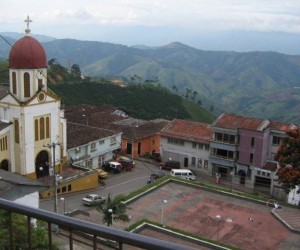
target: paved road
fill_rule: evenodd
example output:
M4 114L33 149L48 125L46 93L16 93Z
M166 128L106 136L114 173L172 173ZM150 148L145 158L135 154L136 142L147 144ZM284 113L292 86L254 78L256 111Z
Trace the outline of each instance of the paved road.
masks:
M81 204L81 200L86 194L93 193L101 195L105 197L110 193L112 197L121 194L127 195L133 191L138 189L146 185L148 179L151 173L157 172L158 168L157 164L153 164L140 161L136 161L136 165L133 171L128 172L124 172L117 174L113 174L109 173L109 177L106 181L106 185L104 186L99 185L98 189L89 190L70 194L60 195L59 194L57 203L58 213L64 213L64 203L59 198L63 197L65 201L65 212L73 211L77 209L84 211L92 209ZM52 198L40 200L40 208L46 210L54 212L54 199ZM167 175L169 171L165 171ZM164 170L158 170L163 172Z

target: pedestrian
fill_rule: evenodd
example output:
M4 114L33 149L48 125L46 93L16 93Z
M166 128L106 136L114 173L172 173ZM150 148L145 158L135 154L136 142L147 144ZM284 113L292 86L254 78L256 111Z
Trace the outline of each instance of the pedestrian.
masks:
M216 173L216 181L215 179L216 183L220 184L218 183L220 183L220 179L221 175L218 173Z

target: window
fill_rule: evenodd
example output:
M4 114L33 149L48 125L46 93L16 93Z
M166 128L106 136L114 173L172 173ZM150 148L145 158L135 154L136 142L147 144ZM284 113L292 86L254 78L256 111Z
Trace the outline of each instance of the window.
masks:
M203 144L201 143L199 143L198 146L199 149L203 149Z
M104 156L99 156L98 159L98 167L101 167L104 163Z
M230 151L221 149L213 148L211 152L211 155L216 157L228 159L233 159L233 151Z
M96 149L96 143L92 142L94 143L91 143L91 151L97 150Z
M202 166L202 159L200 157L198 160L198 167L201 168Z
M27 73L24 73L24 97L30 97L30 77L29 73L25 72Z
M4 136L4 137L0 139L0 150L3 151L7 150L8 146L7 145L7 136Z
M255 142L255 138L253 137L251 137L251 147L254 147Z
M46 138L50 138L50 118L48 117L46 117Z
M194 166L195 166L196 162L196 158L194 157L192 157L192 160L191 165Z
M281 143L281 138L277 136L273 136L273 139L272 144L275 145L280 145Z
M39 130L38 119L35 119L35 141L38 141L39 139Z
M12 90L13 94L16 94L17 92L17 87L16 76L16 72L13 72L12 75Z
M68 192L72 191L71 185L72 184L68 185Z
M75 150L75 154L77 154L81 152L81 148L79 147L78 146Z
M110 141L110 145L112 145L116 144L117 140L116 142L116 137L112 137Z
M205 144L204 146L206 151L209 151L209 144Z
M99 143L99 145L103 145L104 144L104 140L100 140Z
M184 140L177 139L173 138L168 138L168 142L169 144L173 144L177 145L184 146Z
M45 130L44 119L42 116L40 119L40 138L41 140L45 139Z
M152 139L152 145L155 145L155 139Z
M18 120L15 120L14 125L15 140L15 143L19 143L19 124Z
M93 165L93 159L89 159L87 162L87 167L90 167L90 169Z
M196 142L192 142L192 148L197 148L197 143Z
M204 168L208 168L208 160L204 160Z

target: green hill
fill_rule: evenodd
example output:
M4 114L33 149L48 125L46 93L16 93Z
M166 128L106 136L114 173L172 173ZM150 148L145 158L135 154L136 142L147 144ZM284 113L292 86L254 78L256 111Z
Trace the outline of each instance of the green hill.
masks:
M100 105L107 104L115 106L127 112L130 116L147 120L159 118L165 118L170 120L176 118L191 120L207 123L211 123L216 117L198 105L186 100L179 96L173 94L165 88L151 84L137 85L130 85L126 88L117 86L109 83L99 83L91 82L89 83L63 84L51 85L51 88L57 95L62 96L63 103L67 105L76 105L81 104Z

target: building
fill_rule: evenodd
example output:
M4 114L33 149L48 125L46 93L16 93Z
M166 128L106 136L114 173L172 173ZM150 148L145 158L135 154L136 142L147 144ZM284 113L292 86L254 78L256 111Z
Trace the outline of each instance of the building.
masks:
M204 173L211 174L212 170L211 165L209 161L209 152L211 136L211 125L198 122L177 119L173 119L167 126L161 130L160 136L161 136L160 140L161 144L160 151L162 156L162 160L166 161L171 158L172 160L179 161L183 167L193 169L191 170L206 172Z
M53 175L55 171L60 171L63 162L67 160L66 127L66 121L64 118L64 112L61 108L61 99L50 90L47 85L47 60L45 51L41 44L31 36L29 26L30 21L29 17L24 21L28 24L25 32L25 36L16 42L10 52L9 57L9 87L6 92L1 91L0 102L0 168L7 171L17 173L32 179L37 179L43 176Z
M297 128L294 124L284 124L270 121L266 119L261 119L223 113L212 123L212 140L210 144L210 161L212 165L212 173L220 173L223 178L229 179L233 182L250 188L267 190L274 194L273 189L274 185L280 188L276 183L275 172L276 174L277 164L274 160L274 156L277 151L282 139L288 130Z
M68 141L67 148L69 158L73 165L82 166L93 169L101 167L105 161L113 159L115 152L120 148L121 138L121 133L116 133L113 131L85 125L69 122L67 124L68 129L67 134Z
M103 106L81 105L68 107L66 109L65 115L69 123L73 123L85 125L85 127L102 129L104 136L103 138L107 138L108 135L116 138L114 148L114 153L122 152L123 154L127 154L133 157L137 157L149 154L154 151L159 152L160 150L160 138L159 133L163 127L164 127L170 122L163 119L158 119L150 121L143 120L130 117L123 111L111 106ZM103 152L105 160L109 159L107 152ZM121 142L118 138L121 133ZM69 145L67 149L71 149ZM71 155L73 160L73 155ZM74 137L75 141L76 137ZM69 134L68 139L69 141Z

